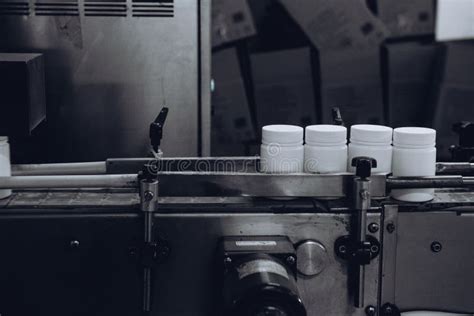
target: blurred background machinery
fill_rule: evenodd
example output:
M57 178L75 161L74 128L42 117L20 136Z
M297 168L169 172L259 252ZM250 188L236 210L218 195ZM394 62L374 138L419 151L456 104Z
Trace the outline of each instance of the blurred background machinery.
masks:
M324 1L260 0L214 0L213 13L213 55L212 72L215 83L215 90L212 96L212 154L217 155L257 154L260 127L270 123L305 125L320 123L331 123L331 108L338 105L348 126L359 123L385 124L393 127L408 126L423 126L436 128L438 132L438 152L440 160L450 159L449 146L456 142L457 137L450 125L462 120L472 120L474 116L474 69L473 56L474 42L468 40L440 42L435 39L438 0L416 0ZM442 21L439 25L458 23L452 20ZM229 65L234 65L234 71L225 72ZM461 3L452 5L462 12Z

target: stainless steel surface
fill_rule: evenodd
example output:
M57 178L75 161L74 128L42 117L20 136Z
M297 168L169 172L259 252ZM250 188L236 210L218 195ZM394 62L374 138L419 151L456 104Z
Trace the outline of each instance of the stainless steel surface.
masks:
M179 171L214 172L241 173L249 173L258 172L259 157L208 157L204 158L194 157L179 157L167 158L165 157L158 160L150 158L130 158L126 159L122 158L107 159L106 164L107 173L111 174L136 173L142 170L145 164L150 166L151 171L160 171L175 172Z
M85 189L75 190L45 190L23 191L14 193L10 198L6 199L0 200L0 208L8 212L12 209L17 213L26 208L35 209L48 208L52 210L58 210L65 208L75 209L79 208L83 209L90 208L110 209L120 213L125 208L131 209L136 208L138 211L140 202L139 195L135 192L129 192L129 190L121 191L106 189L94 190L96 189Z
M47 188L137 188L138 186L136 174L127 175L83 175L61 176L22 176L0 177L0 188L22 189Z
M311 277L320 274L326 267L328 263L328 254L326 249L323 244L313 240L305 241L297 246L296 251L298 260L297 263L297 268L299 273L305 276Z
M380 301L381 305L388 303L394 304L395 300L395 290L396 268L398 224L398 205L385 205L383 211L382 234L382 262L381 285L381 297Z
M158 172L158 179L161 183L161 196L236 196L271 197L313 197L336 198L345 197L348 192L348 184L354 177L349 174L327 175L301 174L287 174L239 173L211 172ZM83 175L61 176L24 176L0 177L0 188L22 189L43 188L67 188L108 187L127 188L138 187L136 174L125 175ZM372 177L373 184L371 195L378 197L385 197L385 175L377 175Z
M313 174L282 174L244 173L227 173L211 172L207 173L189 172L181 172L177 173L169 172L164 172L158 174L162 196L233 196L288 197L314 197L337 198L345 197L349 193L352 182L353 176L349 174L319 175ZM385 175L381 174L372 176L371 197L385 197Z
M37 1L19 0L26 5L26 16L2 14L0 18L0 47L2 52L32 52L43 53L45 57L47 97L48 102L49 150L60 161L79 161L104 160L109 157L129 157L144 156L148 150L148 127L165 102L171 110L165 127L162 148L167 155L197 156L200 142L208 142L198 129L208 118L210 105L201 102L209 102L210 46L206 33L209 28L209 0L182 0L169 3L134 0L115 0L97 3L85 0L60 1L51 0L49 6L36 5Z
M471 212L464 213L460 210L433 212L399 212L397 230L395 304L403 310L439 310L463 313L474 313L474 302L473 298L474 286L474 252L472 246L474 242L474 218L471 205ZM430 245L434 242L439 242L443 249L439 252L433 252Z
M318 315L333 316L350 315L365 316L365 311L354 307L352 295L348 287L347 263L338 259L335 254L333 245L337 237L349 234L351 214L297 214L288 209L287 214L224 213L214 214L203 213L197 214L157 214L155 231L160 233L163 238L171 242L172 253L168 261L159 266L154 282L159 285L160 292L155 301L162 315L179 315L208 316L221 295L218 283L213 281L220 277L220 272L213 264L216 254L216 246L221 236L264 236L275 235L288 236L294 245L309 240L316 240L327 247L327 266L321 273L313 277L299 276L297 282L298 288L309 315ZM379 259L377 258L366 267L365 300L367 304L377 306L379 266ZM380 212L368 214L370 221L380 223Z
M442 162L438 162L436 165L436 173L439 174L459 174L470 173L474 172L474 163L464 162L456 162L450 163Z
M12 176L37 175L76 175L99 174L106 174L106 161L103 162L94 162L72 163L41 164L12 165Z

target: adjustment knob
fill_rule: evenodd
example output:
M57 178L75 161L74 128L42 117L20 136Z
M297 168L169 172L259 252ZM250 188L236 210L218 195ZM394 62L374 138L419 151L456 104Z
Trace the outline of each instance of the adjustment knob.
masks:
M351 165L356 168L356 176L363 178L367 178L371 176L371 169L377 167L377 162L374 158L361 156L362 157L354 157L351 162Z

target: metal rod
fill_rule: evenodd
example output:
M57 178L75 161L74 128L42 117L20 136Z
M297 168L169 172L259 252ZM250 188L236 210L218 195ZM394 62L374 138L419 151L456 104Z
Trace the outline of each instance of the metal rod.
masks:
M143 212L144 228L144 243L145 247L154 241L153 231L154 213L158 207L158 182L156 179L152 180L145 179L140 181L140 189L141 211ZM143 312L150 312L152 308L152 295L153 289L152 270L151 266L145 265L143 269Z
M137 188L137 174L130 174L128 175L84 175L62 176L22 176L0 177L0 189L33 189L56 188Z
M399 189L422 188L451 188L471 186L474 185L474 177L452 176L435 176L431 177L418 177L414 178L394 177L387 177L387 188L392 189Z
M367 211L370 207L371 200L370 195L370 188L371 180L356 177L354 181L353 201L356 212L356 221L357 219L355 230L356 240L358 245L362 245L366 240ZM355 270L355 277L357 285L355 290L354 301L356 307L360 308L364 306L365 288L365 265L358 265Z
M101 162L94 162L72 163L41 164L26 164L12 165L12 175L15 176L42 175L81 175L106 174L106 161Z
M144 267L143 274L143 311L147 312L151 311L152 301L152 269L149 267ZM153 212L144 212L144 243L151 243L153 240L152 228L153 226Z
M473 173L474 171L474 163L464 162L454 162L452 163L440 162L436 164L436 173L439 174L458 174Z

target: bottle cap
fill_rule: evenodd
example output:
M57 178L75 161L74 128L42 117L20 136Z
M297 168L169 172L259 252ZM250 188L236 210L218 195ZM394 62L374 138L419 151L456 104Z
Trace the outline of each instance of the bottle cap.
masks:
M392 139L393 129L389 127L380 125L361 124L359 125L353 125L351 128L351 139L350 137L351 142L363 142L377 144L385 145L389 145L392 143Z
M394 142L394 146L434 146L436 142L436 130L428 128L418 127L403 127L394 129L394 134L393 138Z
M262 143L266 144L270 144L293 145L293 144L298 145L303 143L303 134L304 132L302 127L291 125L267 125L262 128Z
M307 126L305 130L305 140L307 144L347 144L347 131L346 127L342 126L334 125L326 125L322 124L318 125Z
M8 136L0 136L0 142L8 142L9 139Z

